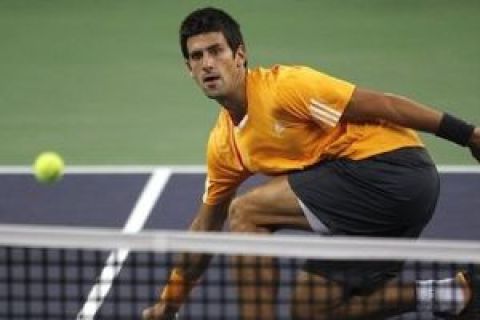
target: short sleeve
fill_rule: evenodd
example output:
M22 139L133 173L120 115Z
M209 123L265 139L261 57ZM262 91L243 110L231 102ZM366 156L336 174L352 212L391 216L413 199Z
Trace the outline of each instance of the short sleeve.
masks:
M283 67L285 70L280 71L277 80L277 104L281 106L284 110L297 117L308 121L312 120L320 126L328 129L335 127L338 123L342 115L352 96L355 86L349 82L341 80L307 67L299 66L297 67Z
M211 132L207 149L207 174L205 184L205 191L202 199L205 204L214 205L219 203L229 197L233 195L240 184L249 177L252 173L245 168L237 157L234 145L231 140L233 138L227 129L218 124Z

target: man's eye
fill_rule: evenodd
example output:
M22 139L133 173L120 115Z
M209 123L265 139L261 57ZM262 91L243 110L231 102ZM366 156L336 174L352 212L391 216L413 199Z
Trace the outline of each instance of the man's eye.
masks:
M217 55L221 53L222 49L223 48L217 47L213 47L215 48L212 48L209 50L212 55Z
M200 52L195 52L191 54L191 59L193 60L197 60L201 59L202 55Z

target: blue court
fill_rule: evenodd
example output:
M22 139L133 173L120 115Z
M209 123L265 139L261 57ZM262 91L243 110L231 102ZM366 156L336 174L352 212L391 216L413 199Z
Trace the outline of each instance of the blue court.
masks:
M133 232L145 229L150 230L182 230L187 229L195 213L202 195L205 175L202 167L76 167L70 168L63 180L53 185L41 185L35 181L28 168L10 168L0 168L0 224L16 224L111 228ZM475 240L480 240L480 221L478 217L480 181L480 169L473 167L441 167L442 190L439 204L434 218L424 233L423 238ZM141 277L137 275L133 278L140 283L131 295L142 296L143 301L131 308L130 313L138 314L145 305L145 301L155 299L155 284L145 285ZM91 270L93 281L82 285L82 296L86 296L94 284L95 274L104 267L97 266ZM251 178L240 191L255 185L266 178ZM121 271L118 277L131 282L132 271ZM116 298L109 295L106 299L103 309L108 308L110 301ZM70 306L75 314L82 307L80 303ZM102 262L107 260L107 254L100 256ZM124 266L128 266L131 261L127 259Z

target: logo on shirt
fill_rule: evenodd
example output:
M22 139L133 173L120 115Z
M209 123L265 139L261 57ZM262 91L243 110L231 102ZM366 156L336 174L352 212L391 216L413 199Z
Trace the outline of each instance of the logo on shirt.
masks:
M277 121L274 124L274 132L278 135L280 135L284 132L285 128L285 127L281 122Z

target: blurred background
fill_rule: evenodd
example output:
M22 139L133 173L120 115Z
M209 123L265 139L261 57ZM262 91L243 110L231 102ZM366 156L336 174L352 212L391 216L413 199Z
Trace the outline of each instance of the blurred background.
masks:
M204 165L207 135L214 123L219 107L203 95L189 76L179 49L178 26L192 10L206 6L217 6L232 14L241 24L247 46L250 67L269 66L279 63L308 65L361 86L404 95L480 125L479 99L480 95L480 0L246 0L242 1L140 0L0 0L0 225L38 225L55 226L108 228L130 233L140 230L185 230L191 223L201 198L205 175L200 167L170 170L169 165ZM157 258L146 272L144 261L130 255L103 304L99 298L86 299L88 292L98 293L97 284L102 282L101 271L111 268L104 255L95 255L97 261L70 259L69 255L5 248L5 241L37 239L21 233L15 237L6 233L0 241L0 319L73 319L82 308L95 300L102 320L112 313L114 319L133 319L139 316L142 309L157 299L157 285L164 282L167 271ZM435 216L423 234L422 238L479 240L480 172L478 165L455 172L442 171L442 191ZM58 151L69 165L87 166L78 172L69 172L62 181L52 185L38 184L28 168L38 153L48 150ZM438 165L474 165L467 150L424 134L426 143ZM221 289L219 301L236 302L236 297ZM119 165L152 165L150 169L129 169ZM214 302L212 312L230 310L228 303L218 307ZM79 241L74 237L55 241L60 245ZM105 171L95 171L91 165L106 165ZM218 296L201 293L199 301ZM210 279L218 279L216 270L210 272ZM385 250L389 256L397 256L395 251ZM124 261L111 263L121 268ZM281 283L292 284L288 277Z
M250 66L269 66L276 63L309 65L362 86L404 95L480 124L479 100L480 88L480 42L477 37L480 27L480 0L368 0L324 0L246 1L70 0L0 0L0 136L2 143L0 165L30 165L35 155L44 150L56 150L64 156L68 164L204 164L204 151L208 133L214 122L218 106L204 97L186 72L178 43L178 28L182 19L193 9L209 5L221 7L232 14L240 22L247 45ZM437 164L474 164L467 151L433 137L424 137Z

